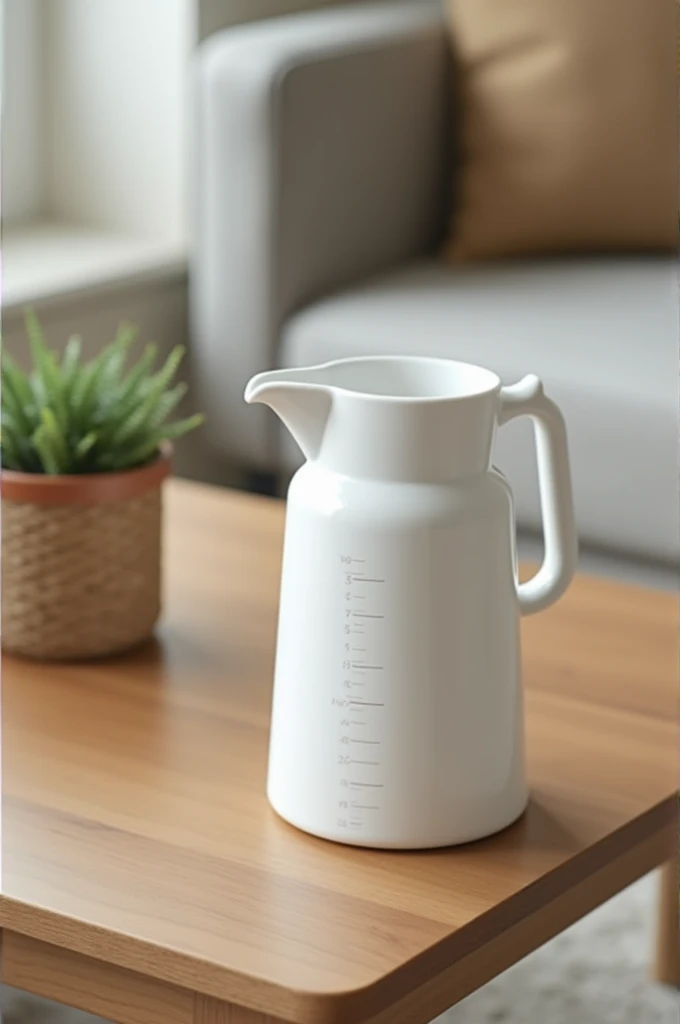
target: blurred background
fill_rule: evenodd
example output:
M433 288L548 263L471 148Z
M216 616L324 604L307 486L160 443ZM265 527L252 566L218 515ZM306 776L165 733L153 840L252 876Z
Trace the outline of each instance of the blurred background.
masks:
M81 334L89 355L111 340L120 321L131 321L166 354L178 343L187 346L185 412L205 411L206 425L177 445L175 473L215 484L281 494L300 457L268 412L242 403L245 382L257 371L363 354L418 353L464 359L493 368L506 382L537 372L566 415L584 569L661 588L676 588L678 548L677 5L674 1L414 0L333 3L322 0L2 0L2 345L24 365L28 357L23 311L35 308L50 344L61 351L71 333ZM461 1024L668 1024L677 1019L677 994L646 980L655 885L650 877L453 1011L447 1020ZM535 461L528 424L512 424L499 441L498 460L515 487L523 553L541 550ZM43 1002L5 993L5 1018L15 1024L78 1020Z
M670 566L676 558L678 503L675 468L677 302L675 260L677 188L675 4L667 0L651 18L636 0L628 0L612 31L614 5L577 8L571 21L531 4L513 19L501 18L489 0L477 8L429 0L335 5L305 0L5 0L3 36L3 329L6 348L21 358L27 349L22 319L28 303L38 311L49 342L59 349L76 330L91 353L112 337L120 320L132 321L164 350L186 343L191 387L186 408L204 410L207 424L177 447L175 471L199 479L279 492L300 458L267 411L244 406L243 385L258 370L368 353L425 352L487 364L509 382L530 370L541 375L568 418L580 535L586 546ZM503 432L497 457L515 485L520 525L530 533L538 527L538 499L529 426L520 422Z
M190 80L197 49L202 39L229 26L322 4L296 0L31 0L3 0L2 226L3 236L3 330L5 346L21 358L27 348L22 312L28 303L38 311L50 344L60 348L71 333L81 334L90 353L112 338L121 319L140 325L143 338L157 341L164 351L188 340L187 280L191 230L189 181L196 119ZM198 438L187 440L190 450L178 453L180 472L224 480L233 479L233 459L224 459Z

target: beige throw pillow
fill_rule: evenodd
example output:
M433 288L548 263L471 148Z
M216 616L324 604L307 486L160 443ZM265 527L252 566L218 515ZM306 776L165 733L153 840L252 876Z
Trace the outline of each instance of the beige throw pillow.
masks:
M678 236L678 177L676 47L676 0L447 0L457 69L462 167L456 190L456 204L448 255L459 260L584 250L675 249Z

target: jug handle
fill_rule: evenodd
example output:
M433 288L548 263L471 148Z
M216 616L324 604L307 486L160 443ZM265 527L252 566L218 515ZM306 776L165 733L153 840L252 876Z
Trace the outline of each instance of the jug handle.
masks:
M542 610L558 599L569 585L576 567L578 555L578 543L575 522L566 430L564 419L557 405L544 394L542 383L536 375L528 375L516 384L501 388L498 422L503 424L516 417L528 415L533 421L538 469L545 553L543 561L538 571L530 580L516 585L521 614L531 614Z

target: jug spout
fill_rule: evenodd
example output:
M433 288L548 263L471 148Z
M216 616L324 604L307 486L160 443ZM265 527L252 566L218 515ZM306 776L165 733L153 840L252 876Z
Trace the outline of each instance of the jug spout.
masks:
M305 378L304 370L282 370L260 373L253 377L246 386L245 401L249 403L262 403L268 405L279 417L288 429L307 459L315 460L319 453L332 403L332 388Z

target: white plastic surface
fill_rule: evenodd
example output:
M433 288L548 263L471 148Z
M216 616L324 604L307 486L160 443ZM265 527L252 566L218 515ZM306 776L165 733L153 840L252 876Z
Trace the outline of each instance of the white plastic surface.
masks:
M499 409L545 414L534 385L501 398L500 380L488 370L443 360L390 358L349 360L310 369L261 374L248 385L246 400L267 402L280 413L309 457L293 479L288 497L267 794L277 813L298 827L331 840L376 847L423 848L471 841L506 827L524 811L528 797L525 778L519 618L512 496L504 477L491 468L492 443ZM553 580L541 598L543 605L567 583L570 552L564 554L558 587ZM558 530L549 536L556 555L565 533ZM556 464L550 452L544 466Z

